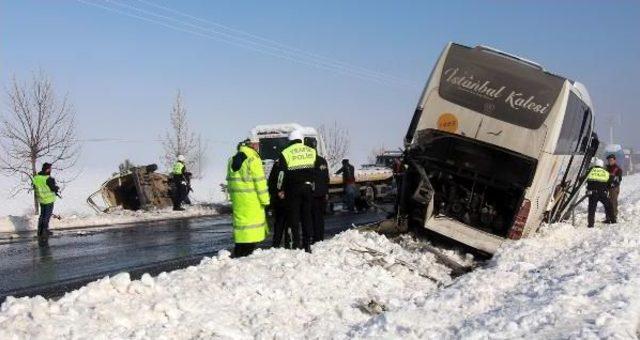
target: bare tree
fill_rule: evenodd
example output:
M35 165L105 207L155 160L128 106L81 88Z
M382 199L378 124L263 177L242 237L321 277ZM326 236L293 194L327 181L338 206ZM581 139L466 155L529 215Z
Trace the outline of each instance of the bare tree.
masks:
M186 159L186 164L187 170L191 172L194 178L199 178L203 175L205 161L206 145L200 136L191 131L187 119L187 112L182 99L180 91L178 91L170 116L171 129L165 133L165 137L161 138L164 151L163 159L166 167L170 168L175 161L178 155L184 155Z
M0 129L0 171L12 176L19 176L19 182L14 191L14 195L23 190L32 190L31 178L37 173L37 166L39 162L50 162L57 171L69 170L76 165L80 150L77 139L76 130L75 113L66 95L60 98L56 96L52 80L42 71L34 73L30 82L20 82L14 77L10 86L6 91L7 99L7 113L3 114ZM63 184L69 182L73 178L61 176L57 179ZM34 207L37 214L39 207L34 193Z
M350 138L348 130L338 125L338 123L334 121L332 125L328 126L323 125L319 127L319 133L323 138L325 144L326 152L325 158L331 169L335 169L340 164L342 159L344 159L348 152L350 147Z

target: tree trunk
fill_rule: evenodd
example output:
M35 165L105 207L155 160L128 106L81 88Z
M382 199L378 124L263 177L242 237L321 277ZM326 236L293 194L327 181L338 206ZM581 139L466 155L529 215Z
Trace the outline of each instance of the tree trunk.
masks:
M34 211L36 215L39 214L39 204L37 199L37 195L34 188L33 192L34 204ZM37 174L36 169L36 159L32 157L31 159L32 173L32 177L36 175Z

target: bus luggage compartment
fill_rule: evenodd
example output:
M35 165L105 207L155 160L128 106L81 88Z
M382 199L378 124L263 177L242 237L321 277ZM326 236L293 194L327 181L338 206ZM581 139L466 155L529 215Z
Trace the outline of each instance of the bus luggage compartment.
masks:
M537 161L533 158L464 136L431 129L418 131L417 138L407 152L407 162L409 166L404 187L403 200L410 224L422 226L469 245L469 241L456 237L461 233L444 231L445 226L436 222L443 218L459 223L445 223L450 227L462 228L461 223L468 227L503 238L507 236L524 199L525 189L531 185L535 172ZM431 229L428 224L435 224ZM468 232L464 235L474 235Z

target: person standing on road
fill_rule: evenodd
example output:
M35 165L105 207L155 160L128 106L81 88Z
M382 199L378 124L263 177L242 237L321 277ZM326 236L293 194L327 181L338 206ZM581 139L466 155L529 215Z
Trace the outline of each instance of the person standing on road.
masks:
M174 191L172 196L173 204L173 210L178 211L183 211L182 203L185 199L187 192L187 182L185 161L185 157L182 155L177 155L177 161L174 163L172 171L172 179L174 186Z
M589 170L586 181L587 181L588 209L588 228L594 228L595 214L598 202L602 203L605 209L606 217L605 223L616 223L616 219L613 215L610 201L608 196L608 192L611 184L611 177L608 171L604 167L604 162L600 159L596 159L593 167Z
M286 220L286 202L278 196L279 184L282 180L282 176L280 176L282 170L279 159L274 162L274 164L268 178L268 186L270 198L270 208L273 215L273 239L272 243L273 247L278 248L282 246L283 239L284 237L284 249L291 249L291 243L289 235L289 229Z
M229 159L226 179L233 212L233 232L235 245L234 256L241 257L250 255L255 249L257 244L263 241L268 233L265 209L270 204L270 199L262 161L257 151L259 141L248 139L239 144L237 153Z
M312 208L313 232L312 242L315 243L324 240L325 223L324 216L326 211L329 191L329 181L330 181L328 168L328 164L325 158L317 155L314 170L314 184ZM317 151L317 141L314 139L310 139L306 143L307 145Z
M344 202L347 209L352 213L355 209L356 190L355 181L355 171L354 167L350 164L348 159L342 159L342 167L334 174L342 174L343 181L344 195Z
M620 186L622 179L623 174L623 170L618 166L615 154L611 154L607 156L608 165L607 163L607 169L612 177L611 184L609 191L609 199L611 203L612 210L612 214L615 220L617 220L618 214L618 198L620 190Z
M55 179L51 175L52 164L48 163L44 163L40 172L32 178L32 182L37 202L40 204L40 214L39 216L37 234L38 238L44 239L48 238L51 233L49 230L49 225L50 219L53 214L54 203L59 192L59 188L56 184Z
M281 165L282 169L280 173L283 179L278 194L281 199L285 199L287 206L287 222L292 230L294 247L299 248L304 248L306 252L311 252L312 227L312 211L314 168L317 154L315 150L303 144L304 136L300 130L293 130L289 136L290 145L282 151L279 161ZM297 231L302 226L302 239L301 241Z

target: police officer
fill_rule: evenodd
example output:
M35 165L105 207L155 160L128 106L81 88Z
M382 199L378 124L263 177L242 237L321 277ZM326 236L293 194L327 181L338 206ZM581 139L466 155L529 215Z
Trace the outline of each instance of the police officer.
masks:
M284 248L289 249L291 248L291 243L290 241L288 224L286 222L286 209L285 200L278 196L279 186L278 182L282 180L282 176L279 176L282 169L278 159L274 163L267 182L270 196L270 209L273 215L273 238L272 245L277 248L281 247L283 239L284 237Z
M312 224L312 215L311 215L313 195L314 168L316 160L316 150L303 144L304 135L298 130L293 130L289 136L290 145L282 151L279 161L281 165L282 169L280 173L283 179L281 184L279 194L280 198L285 199L287 206L287 222L292 230L294 246L298 248L303 247L306 252L311 252ZM301 241L296 230L302 226L302 239Z
M261 158L257 152L258 146L257 140L247 140L239 143L237 153L229 159L227 173L227 186L232 205L233 215L233 231L235 246L234 253L235 257L249 256L255 249L257 244L265 239L268 232L265 210L270 200L264 171Z
M182 155L177 155L177 161L174 163L172 171L172 179L175 189L172 196L173 202L173 210L178 211L185 210L182 207L182 203L184 200L187 193L187 182L185 161L185 157Z
M60 188L56 185L55 179L51 175L51 171L52 165L49 163L44 163L40 172L32 178L32 182L36 199L40 206L40 214L39 216L37 234L40 239L46 239L51 233L49 230L49 225L50 219L53 213L54 204Z
M314 185L312 206L313 234L312 239L314 243L324 240L324 233L325 225L324 216L326 211L329 189L329 181L330 181L327 160L317 154L314 170ZM317 141L314 139L309 139L305 144L314 149L317 150Z
M606 217L605 223L616 223L615 217L613 215L611 206L608 195L611 179L609 172L604 167L604 162L600 159L596 159L593 166L589 171L587 178L588 211L588 227L593 229L596 209L598 202L602 203L605 209Z

